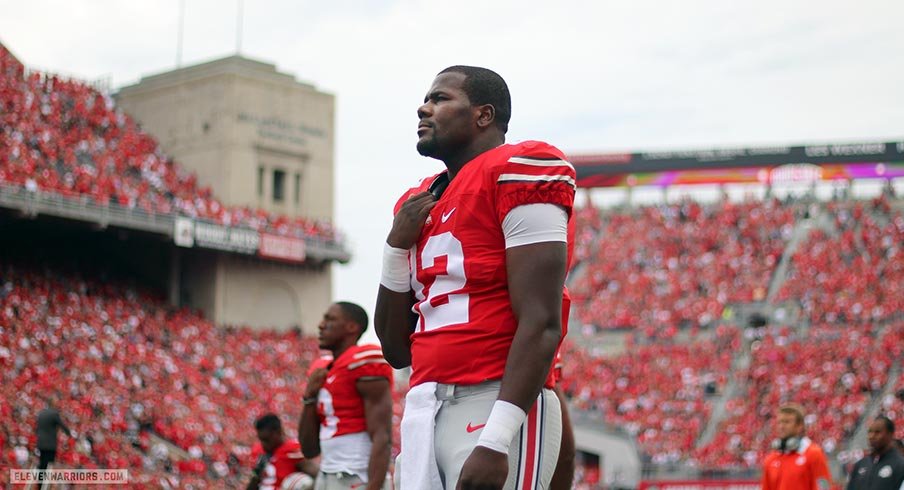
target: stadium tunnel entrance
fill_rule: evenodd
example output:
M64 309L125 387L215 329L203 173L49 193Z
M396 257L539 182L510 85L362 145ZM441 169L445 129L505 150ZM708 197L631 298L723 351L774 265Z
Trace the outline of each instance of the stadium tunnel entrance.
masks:
M139 285L144 289L170 299L170 303L177 307L182 301L178 294L179 279L172 266L175 246L163 236L135 230L109 227L102 228L94 224L45 216L34 219L23 218L16 212L3 209L0 213L0 262L23 264L36 268L50 268ZM169 294L176 291L175 298Z

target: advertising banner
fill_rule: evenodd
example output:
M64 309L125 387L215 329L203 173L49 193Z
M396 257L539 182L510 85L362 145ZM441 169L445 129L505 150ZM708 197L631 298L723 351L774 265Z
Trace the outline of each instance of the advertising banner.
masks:
M281 236L264 233L260 235L260 244L259 255L262 257L294 262L302 262L306 259L305 248L305 241L301 238Z
M194 222L194 245L201 247L247 254L254 254L258 251L260 240L260 236L258 232L253 230L227 227L201 222Z
M724 480L713 480L709 481L699 480L676 480L664 481L642 481L639 486L639 490L760 490L760 482L749 480L736 480L732 481Z
M190 248L194 246L194 222L189 218L181 217L177 217L174 222L174 241L177 246Z

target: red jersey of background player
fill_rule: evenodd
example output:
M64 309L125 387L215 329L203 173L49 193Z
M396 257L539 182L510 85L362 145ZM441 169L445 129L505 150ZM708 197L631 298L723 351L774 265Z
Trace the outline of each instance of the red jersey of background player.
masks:
M357 390L356 382L362 378L384 377L392 384L392 369L385 360L380 346L372 344L352 346L334 360L330 357L321 358L312 363L308 374L319 368L326 368L328 372L325 382L318 395L318 414L321 424L319 435L321 440L354 433L365 432L367 427L363 400Z
M262 490L278 490L284 478L293 473L297 472L296 466L298 462L304 459L299 441L287 439L270 457L268 463L261 474L261 479L259 487ZM259 459L264 453L260 442L258 441L252 446L251 455L252 466L256 465Z
M431 211L409 256L412 273L411 284L417 300L414 309L420 320L411 336L412 386L428 381L469 385L502 378L509 350L517 325L510 301L505 264L505 239L501 223L514 207L531 204L555 204L565 209L570 219L575 193L575 171L558 149L542 142L530 141L511 145L503 145L485 152L466 164L456 175ZM436 177L430 177L402 196L395 208L395 213L411 195L427 190ZM573 224L568 225L569 252L573 241ZM553 373L545 385L553 387Z

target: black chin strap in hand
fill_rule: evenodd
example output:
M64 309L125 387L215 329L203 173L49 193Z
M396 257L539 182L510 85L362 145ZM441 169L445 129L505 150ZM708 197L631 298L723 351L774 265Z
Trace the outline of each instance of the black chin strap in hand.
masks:
M427 190L438 200L441 196L450 183L448 172L443 172L435 178Z

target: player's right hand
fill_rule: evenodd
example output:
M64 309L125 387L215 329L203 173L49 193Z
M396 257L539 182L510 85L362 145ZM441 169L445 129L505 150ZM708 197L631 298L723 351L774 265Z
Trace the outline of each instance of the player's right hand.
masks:
M252 472L253 479L254 478L260 479L266 467L269 462L270 457L265 454L261 454L258 458L258 460Z
M320 390L324 384L328 371L324 368L320 368L313 371L309 377L307 383L305 390L304 397L309 398L317 397Z
M387 243L394 248L409 249L416 243L425 222L430 212L436 203L435 197L427 191L414 195L405 201L394 218L392 228L387 238Z

